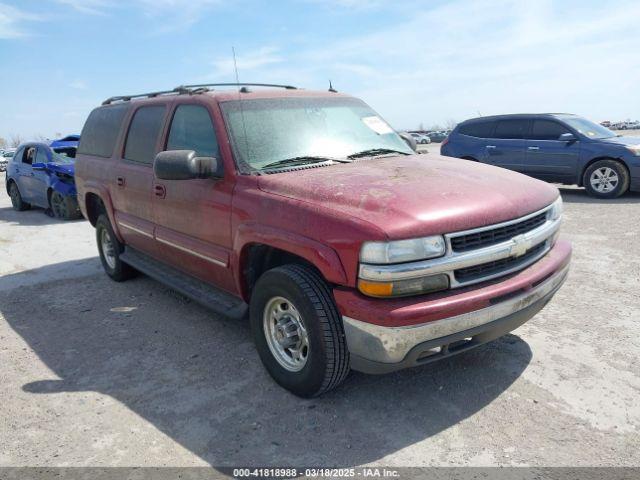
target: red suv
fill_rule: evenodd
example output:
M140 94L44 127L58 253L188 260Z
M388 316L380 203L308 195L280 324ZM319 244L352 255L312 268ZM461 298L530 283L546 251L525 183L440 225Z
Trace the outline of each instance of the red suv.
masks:
M553 296L568 275L571 245L558 238L563 208L557 188L511 171L463 160L455 161L432 154L415 155L398 134L363 101L334 92L316 92L276 86L216 91L217 85L198 85L141 95L111 98L91 113L82 132L76 163L77 196L83 213L96 228L98 248L105 271L114 280L123 282L139 270L225 315L242 317L248 312L257 349L266 369L279 384L300 396L315 396L341 384L351 368L369 373L381 373L424 364L462 352L510 332L536 314Z

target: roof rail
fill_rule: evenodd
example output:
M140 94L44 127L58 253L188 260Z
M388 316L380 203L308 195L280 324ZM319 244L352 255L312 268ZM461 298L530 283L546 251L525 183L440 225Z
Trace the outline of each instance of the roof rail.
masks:
M152 98L163 95L178 94L192 93L191 91L182 87L178 87L171 90L158 91L146 93L131 95L117 96L111 97L102 102L102 105L108 105L115 102L120 101L129 101L135 98Z
M137 98L152 98L163 95L198 94L208 91L208 87L231 86L236 86L241 87L249 86L270 87L296 90L297 87L289 85L270 84L258 83L213 83L209 84L182 85L170 90L159 91L132 95L115 96L107 99L101 105L108 105L115 102L121 101L125 102Z
M198 88L214 87L223 86L247 86L268 87L281 88L295 90L297 89L297 87L289 85L274 84L258 83L247 83L241 82L239 83L215 83L205 84L185 85L178 87L187 89Z

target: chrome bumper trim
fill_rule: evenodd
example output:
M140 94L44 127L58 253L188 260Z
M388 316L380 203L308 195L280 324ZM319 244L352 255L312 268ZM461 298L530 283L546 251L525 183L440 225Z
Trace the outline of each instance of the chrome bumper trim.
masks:
M361 264L359 268L359 278L372 281L392 281L415 278L442 273L449 274L451 288L466 286L502 276L524 268L533 263L546 254L552 246L550 240L560 229L561 219L553 220L548 219L544 224L526 233L495 245L467 252L459 253L452 252L450 238L471 232L460 232L445 236L447 243L447 254L443 257L416 262L388 265L381 265ZM454 274L454 270L480 265L494 261L509 258L517 258L542 242L547 242L546 246L538 255L526 262L519 264L514 268L476 279L462 282L457 281ZM543 212L539 211L532 214L510 222L516 223ZM499 224L488 227L482 227L479 231L486 230L490 228L499 228L505 224Z
M342 317L348 346L351 353L365 359L382 363L396 363L401 362L413 347L423 342L443 337L501 319L526 308L545 297L554 293L562 284L566 278L569 269L568 265L541 284L517 296L495 305L479 310L448 318L417 325L404 327L385 327L368 323L345 316Z

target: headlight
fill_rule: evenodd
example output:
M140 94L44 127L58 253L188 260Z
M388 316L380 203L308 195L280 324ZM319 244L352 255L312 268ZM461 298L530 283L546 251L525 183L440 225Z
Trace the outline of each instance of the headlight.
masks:
M640 145L629 145L624 147L634 155L637 156L640 156Z
M360 253L360 261L364 263L377 264L390 264L421 260L443 256L445 252L445 242L443 236L432 236L423 238L386 242L365 242L362 246Z
M554 221L560 219L562 215L563 211L563 205L562 198L558 196L558 199L553 203L551 208L549 211L549 219Z

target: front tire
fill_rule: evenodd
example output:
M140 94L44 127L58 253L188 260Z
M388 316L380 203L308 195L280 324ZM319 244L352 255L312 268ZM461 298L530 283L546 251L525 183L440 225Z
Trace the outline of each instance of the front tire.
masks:
M64 220L72 220L77 219L81 216L76 199L69 196L64 196L55 190L51 195L50 202L51 209L55 217Z
M17 211L24 211L30 209L31 205L28 203L23 201L17 185L14 181L11 181L9 188L9 195L11 199L13 209Z
M100 215L96 223L96 236L100 259L103 267L108 276L114 281L121 282L130 279L136 275L137 271L127 264L121 261L120 255L124 250L124 245L120 243L115 235L107 217L104 215Z
M294 394L305 398L314 397L334 388L344 381L350 370L348 350L341 318L327 284L317 272L310 267L292 264L275 268L264 273L256 283L250 303L250 315L252 331L257 350L266 369L277 383Z
M588 167L584 174L583 183L588 194L596 198L611 199L619 197L626 192L629 188L630 181L629 174L625 166L619 161L606 159L597 161Z

